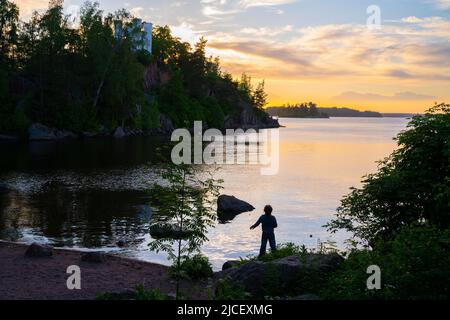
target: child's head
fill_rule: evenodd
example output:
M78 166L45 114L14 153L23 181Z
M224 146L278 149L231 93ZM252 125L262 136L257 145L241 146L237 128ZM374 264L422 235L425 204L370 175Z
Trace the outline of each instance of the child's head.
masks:
M272 214L273 210L272 206L270 205L266 205L264 209L265 214L269 216Z

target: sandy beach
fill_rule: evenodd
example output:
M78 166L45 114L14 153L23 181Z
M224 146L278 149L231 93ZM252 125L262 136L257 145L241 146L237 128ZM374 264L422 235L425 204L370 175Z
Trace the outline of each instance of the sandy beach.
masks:
M120 293L133 289L136 285L144 284L147 289L156 288L166 295L174 295L175 285L168 276L168 268L162 265L107 255L104 263L93 263L81 261L82 252L64 249L53 249L53 257L43 258L31 258L25 257L25 252L28 246L23 244L0 242L0 300L30 299L35 300L77 300L84 299L91 300L96 298L101 292ZM66 273L67 267L75 264L81 268L81 290L68 290L66 280L70 275ZM183 283L182 288L185 294L192 299L207 299L207 291L204 284Z

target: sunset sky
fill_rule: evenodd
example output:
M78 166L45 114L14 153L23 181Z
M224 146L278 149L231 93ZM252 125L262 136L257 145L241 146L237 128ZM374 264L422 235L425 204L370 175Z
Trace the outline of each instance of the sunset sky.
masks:
M210 54L221 57L224 69L237 77L243 72L250 74L256 80L265 79L271 105L279 105L289 102L315 101L322 106L346 106L385 112L422 112L435 102L450 102L450 0L263 0L127 0L100 0L101 9L108 12L124 7L135 15L159 25L169 25L176 36L193 43L201 36L208 38ZM21 10L21 18L26 20L33 10L41 10L47 7L48 0L15 0ZM366 22L368 15L366 11L369 5L378 5L381 10L381 30L368 29ZM65 5L67 13L76 13L83 0L66 0Z

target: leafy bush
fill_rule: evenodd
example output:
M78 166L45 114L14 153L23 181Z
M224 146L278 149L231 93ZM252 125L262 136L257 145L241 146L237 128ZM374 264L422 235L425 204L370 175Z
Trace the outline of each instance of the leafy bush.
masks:
M258 259L264 262L268 262L280 259L291 256L298 255L302 255L306 253L308 251L305 246L299 246L293 243L287 243L279 246L276 251L272 252L261 257Z
M192 257L186 257L181 264L180 269L178 272L176 266L172 266L169 271L171 275L175 276L180 273L182 278L185 278L193 280L207 279L213 275L213 271L210 263L208 257L199 254Z
M147 301L158 300L166 300L167 297L161 293L158 289L152 289L146 290L144 286L145 285L139 284L141 285L136 286L135 290L136 292L136 300L143 300Z
M378 245L375 250L353 250L344 263L341 270L336 273L322 292L323 297L333 299L450 299L450 238L450 228L441 232L438 228L425 224L417 224L402 228L393 241L383 243ZM380 266L382 286L381 290L367 290L366 281L369 276L366 272L367 268L372 265Z
M231 283L228 279L220 279L217 284L215 293L214 298L216 300L247 300L250 298L250 294L246 292L243 286L236 286Z
M415 116L408 125L408 129L398 135L397 140L399 147L392 155L380 163L378 172L366 177L361 188L353 188L352 192L342 200L341 206L338 210L337 218L327 226L334 232L342 228L373 245L378 241L391 240L403 226L413 223L425 221L444 229L450 226L450 160L450 105L441 104L433 107L423 116Z
M96 300L116 301L121 300L139 300L146 301L163 300L167 300L168 297L160 292L160 290L156 289L149 289L147 290L143 284L141 284L136 286L134 291L129 293L117 293L103 292L97 295Z
M259 260L264 262L268 262L296 255L303 256L309 253L308 249L303 245L300 246L289 242L290 243L280 244L275 252L271 252L261 257L256 256L252 255L248 256L245 258L240 258L239 266L245 264L251 261Z

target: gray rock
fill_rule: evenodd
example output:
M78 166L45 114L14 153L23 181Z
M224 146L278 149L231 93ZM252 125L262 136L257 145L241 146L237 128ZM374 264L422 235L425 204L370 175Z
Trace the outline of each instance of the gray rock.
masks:
M255 209L252 205L233 196L221 195L217 201L217 210L220 222L224 222L232 220L237 215L245 212L249 212L255 210Z
M81 259L83 262L96 263L102 263L106 261L106 258L104 253L100 252L89 252L82 255Z
M118 126L120 127L117 127L113 134L113 137L116 138L121 139L119 138L124 138L126 135L122 127Z
M49 257L53 255L53 247L46 245L36 243L32 243L28 248L25 253L26 258L27 257L34 258L45 257Z
M83 138L94 138L98 136L99 135L95 132L90 132L86 131L82 133Z
M39 123L35 123L30 126L28 131L29 133L29 140L35 141L44 140L55 140L59 138L55 135L55 130Z
M260 113L255 112L254 108L247 102L241 100L236 103L236 112L231 115L226 116L224 120L224 128L227 129L245 129L243 130L252 129L280 128L279 120L274 119L265 113Z
M231 283L237 286L243 286L253 297L260 298L271 293L267 291L274 287L279 288L288 288L296 294L301 295L309 292L302 292L308 289L301 286L296 286L302 278L317 272L323 275L336 271L344 260L340 255L336 254L323 255L321 254L310 254L305 257L293 256L266 263L259 261L251 261L239 267L228 269L219 273L218 277L230 279Z
M0 142L1 140L8 141L15 141L19 140L19 137L14 135L8 135L0 134Z
M222 267L222 271L228 270L232 268L239 267L241 265L241 261L239 260L230 260L225 262Z
M55 133L57 139L73 139L77 138L77 135L74 133L70 131L62 130L56 130Z
M154 225L150 227L150 235L155 239L185 239L189 237L192 233L191 231L187 230L180 230L178 227L169 225L157 224L159 225Z
M153 214L153 210L150 206L146 205L141 205L137 207L137 214L139 219L143 221L149 222L151 219Z

